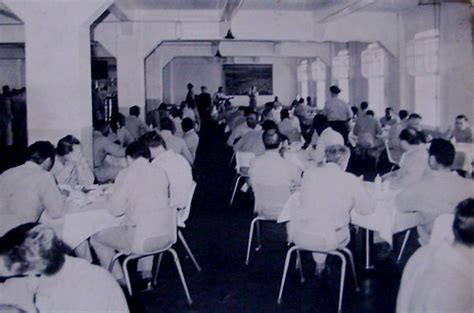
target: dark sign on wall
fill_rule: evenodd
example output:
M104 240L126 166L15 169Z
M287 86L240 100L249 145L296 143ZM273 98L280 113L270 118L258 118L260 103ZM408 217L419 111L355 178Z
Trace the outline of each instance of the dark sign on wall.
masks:
M224 64L223 68L225 84L225 92L229 95L248 95L250 88L255 85L260 95L273 95L272 64Z

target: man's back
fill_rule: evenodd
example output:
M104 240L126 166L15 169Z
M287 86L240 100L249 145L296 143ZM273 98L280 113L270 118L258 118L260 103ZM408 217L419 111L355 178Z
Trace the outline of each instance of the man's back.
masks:
M178 137L172 134L170 131L166 130L161 130L160 134L165 142L168 150L172 150L176 153L180 154L187 159L190 164L193 164L194 160L194 159L186 144L186 143L183 138Z
M249 175L251 184L283 186L289 186L300 183L301 178L301 172L294 164L282 157L277 150L268 150L263 154L255 158L250 162Z
M254 130L249 132L248 132L242 136L240 140L234 145L234 150L241 152L250 152L256 155L262 155L265 151L265 147L262 140L263 130Z
M160 154L153 160L152 165L162 168L166 173L168 177L170 185L170 206L173 207L183 208L187 203L189 193L193 183L192 170L189 164L183 156L172 151L168 150Z
M329 122L334 121L347 121L351 119L352 115L351 111L347 103L346 103L342 100L338 98L333 98L326 101L324 108L324 113L327 117Z
M42 212L46 210L49 216L53 218L61 217L64 207L64 202L51 173L45 171L36 164L32 162L27 162L24 164L6 171L0 177L0 235L2 235L7 231L19 225L30 222L37 222Z
M199 137L195 130L192 130L187 132L183 135L183 138L187 146L190 151L193 158L195 161L197 149L199 145Z
M441 214L450 213L454 213L454 209L459 202L469 197L474 197L474 184L471 180L462 178L454 172L439 172L430 170L419 182L401 192L397 197L397 207L404 211L415 211L419 212L422 219L418 231L420 238L423 243L427 243L429 239L435 219Z
M134 138L136 140L142 135L148 131L149 130L147 126L144 121L143 121L136 116L131 115L126 118L125 126L130 133Z
M96 131L95 130L93 140L93 151L94 167L99 167L103 165L107 155L111 155L117 157L125 157L125 149L120 146L121 145L116 144L108 137L103 136L100 132Z
M472 247L463 247L458 244L450 244L445 242L435 245L431 245L424 246L417 250L414 255L410 258L404 270L397 301L397 313L409 313L414 312L419 313L450 312L463 313L471 312L474 305L474 292L473 288L474 282L474 275L472 269L472 265L474 261L473 256Z

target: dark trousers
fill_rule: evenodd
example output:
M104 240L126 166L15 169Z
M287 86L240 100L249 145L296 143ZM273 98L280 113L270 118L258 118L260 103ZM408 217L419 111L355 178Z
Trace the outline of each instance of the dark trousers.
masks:
M348 139L349 129L346 121L329 121L329 125L334 131L339 132L342 136L344 140L345 145L348 145Z

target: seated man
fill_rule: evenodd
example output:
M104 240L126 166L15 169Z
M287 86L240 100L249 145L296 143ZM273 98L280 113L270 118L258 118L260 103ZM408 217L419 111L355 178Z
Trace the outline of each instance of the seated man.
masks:
M67 135L58 141L56 152L57 158L51 171L55 178L58 184L64 184L72 187L80 185L85 186L92 185L94 182L94 176L91 169L83 156L80 141L72 135Z
M130 115L126 118L125 125L125 126L131 135L133 136L134 140L136 140L143 134L149 130L149 129L145 122L139 118L140 112L140 107L139 107L135 105L135 106L130 107L129 112Z
M447 213L452 213L457 203L469 197L474 197L474 184L471 180L462 178L452 171L451 167L453 163L455 154L455 150L453 146L450 142L443 139L434 139L429 149L429 153L428 164L432 171L428 171L419 182L402 191L397 197L397 206L401 211L410 212L419 212L422 221L418 228L419 242L423 245L428 243L435 219L440 215Z
M163 118L160 122L161 128L160 135L164 140L168 149L172 150L177 153L182 155L191 165L194 163L194 159L185 141L180 137L174 135L174 126L173 121L169 118Z
M127 253L133 252L152 251L155 243L148 243L145 238L136 234L153 233L152 229L147 229L148 226L158 230L169 223L170 211L168 196L169 182L164 170L150 165L150 152L147 146L140 142L134 142L127 147L126 152L128 167L122 170L117 177L112 195L110 199L108 209L113 216L124 216L121 226L113 227L102 231L92 237L91 242L102 266L108 267L116 251ZM147 222L151 217L155 217L152 225ZM115 272L116 277L121 277L121 272ZM160 219L155 219L158 211Z
M111 128L113 132L110 135L114 142L122 146L122 147L126 147L135 140L134 138L125 126L126 119L124 115L119 113L117 113L112 117L111 124Z
M265 151L265 147L262 138L264 131L271 129L277 129L276 123L270 120L265 120L262 125L262 129L258 130L254 130L246 133L241 138L234 146L234 151L239 152L250 152L256 155L262 155Z
M280 110L280 120L281 120L278 124L278 128L280 133L285 136L289 139L290 143L297 142L301 141L301 128L298 120L292 121L290 118L290 114L288 109L285 108Z
M152 131L143 135L139 140L142 142L150 149L152 161L152 165L163 169L167 174L170 184L169 192L170 198L170 206L176 208L184 208L187 204L193 182L192 170L189 164L183 156L174 152L173 150L168 150L165 142L161 136L154 131Z
M261 127L258 123L258 115L257 113L252 111L253 112L248 112L246 119L246 123L243 123L238 126L233 130L232 130L231 134L228 139L227 144L229 146L233 147L242 136L248 132L255 130L259 130L262 128Z
M43 141L39 141L34 143L27 148L27 160L24 164L6 171L0 176L0 235L17 226L26 223L33 222L37 222L44 211L49 219L58 219L64 216L65 209L65 204L62 196L50 171L53 166L55 158L55 151L54 147L51 143Z
M265 148L265 150L263 154L252 159L250 163L249 174L249 181L251 185L256 185L256 184L268 186L268 185L281 186L299 186L301 179L301 171L292 163L281 156L279 152L282 142L282 137L276 128L269 128L264 131L261 137Z
M429 168L426 161L428 158L428 153L419 132L411 128L407 128L402 131L399 137L400 139L400 144L404 152L399 170L384 175L383 180L390 181L395 188L408 188L419 181Z
M314 143L317 147L313 150L310 150L309 153L312 160L317 166L324 165L326 162L325 158L326 154L326 148L328 144L338 137L339 133L335 131L330 127L326 116L322 114L317 114L313 120L313 126L315 135L313 136L313 140L316 135L316 142ZM345 165L343 168L345 169Z
M394 112L392 108L391 107L387 107L385 110L385 115L380 119L380 123L382 128L394 126L393 125L399 122L396 116L394 116Z
M196 159L196 154L199 144L199 137L195 129L195 124L193 120L189 118L184 118L182 122L182 128L184 133L183 138L194 160Z
M324 166L311 168L305 171L301 185L300 206L293 211L288 228L289 239L301 248L316 251L329 251L345 247L349 242L350 238L349 227L351 210L355 210L360 214L371 214L375 208L363 185L362 181L352 174L345 172L343 168L349 149L344 145L344 138L337 132L333 137L325 143L325 156L326 162ZM319 275L325 267L325 255L313 254Z
M467 117L464 115L459 115L456 117L454 129L450 127L445 135L445 136L449 141L453 138L455 139L457 143L472 143L473 141L473 135L472 130L469 125Z
M474 198L468 198L457 205L452 229L454 233L454 242L441 242L437 244L429 244L418 249L405 266L398 295L396 312L400 313L465 312L471 312L474 305L473 289L474 283L474 275L472 269L474 262Z
M107 183L115 180L116 177L123 167L111 164L106 160L107 155L118 158L125 158L125 149L121 146L113 142L113 140L109 137L110 131L110 126L104 122L99 122L95 125L95 129L93 135L93 148L94 170L95 177L99 183Z
M401 132L407 127L408 119L408 112L405 110L400 110L399 115L400 121L397 123L391 126L389 131L388 138L388 144L390 151L391 155L395 162L399 162L403 153L403 151L400 145L400 141L399 137Z
M16 227L0 238L0 277L7 278L5 282L0 284L0 303L11 305L28 312L107 312L112 313L119 312L124 313L129 312L128 306L122 291L111 275L105 270L78 258L67 256L63 244L55 235L53 230L45 226L31 223Z
M174 129L174 130L173 134L178 137L182 138L183 136L182 122L183 116L183 112L180 108L176 107L173 107L170 112L171 116L171 120L173 121Z

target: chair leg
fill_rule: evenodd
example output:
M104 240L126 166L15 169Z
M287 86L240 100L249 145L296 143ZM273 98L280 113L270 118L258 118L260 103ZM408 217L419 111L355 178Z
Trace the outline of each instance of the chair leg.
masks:
M346 260L345 255L338 251L333 251L329 253L329 254L337 256L341 259L341 268L340 287L339 293L338 308L338 313L341 313L342 309L342 303L344 287L345 278L346 266Z
M235 183L233 190L232 197L231 195L230 204L228 205L232 206L237 190L240 180L243 177L239 175L236 180Z
M178 231L178 236L180 240L185 248L188 254L195 266L198 272L199 272L202 270L200 266L196 260L184 237L181 231L179 229Z
M229 165L229 167L231 167L233 163L234 159L235 161L236 154L234 151L233 153L230 160Z
M396 261L397 265L400 261L404 251L409 238L411 233L411 229L410 229L406 231L402 245L398 256Z
M256 225L257 239L257 248L256 246L255 251L259 251L260 250L262 246L261 241L262 236L261 235L261 225L260 221L257 221Z
M357 277L355 265L354 259L351 251L346 247L342 249L348 256L352 271L355 284L356 289L357 293L360 289Z
M250 254L252 242L254 229L255 225L259 220L258 216L257 218L256 216L252 221L250 227L249 238L247 252L246 258L245 265L248 265L249 263Z
M188 289L184 275L180 264L178 256L175 250L171 248L166 251L169 251L173 256L174 261L181 280L187 299L189 305L192 305L192 300Z
M305 282L305 279L303 271L301 255L300 250L296 250L297 257L296 261L296 265L297 269L299 269L300 278L300 282L303 283Z
M120 253L115 254L110 263L109 264L109 265L108 269L110 273L111 271L112 273L113 267L115 263L118 259L120 257L124 255L125 254L118 252Z
M127 289L130 296L133 296L132 288L129 273L128 268L128 264L131 259L127 257L124 261L122 265L124 276L126 283Z
M158 261L155 272L153 278L153 284L156 285L157 283L157 279L161 264L162 261L163 253L160 253L158 257Z
M286 255L285 261L283 274L281 282L281 284L277 301L278 304L281 304L282 296L283 291L285 283L289 265L293 251L298 250L298 247L294 246L288 250L288 251Z

